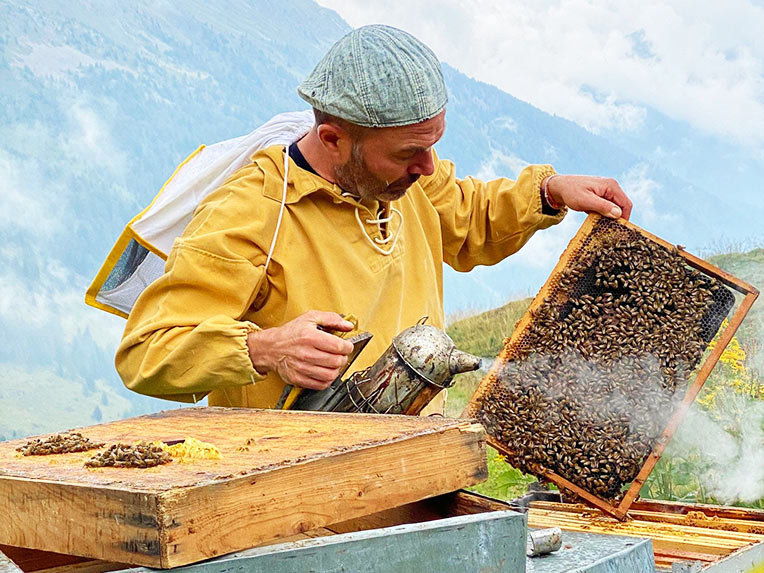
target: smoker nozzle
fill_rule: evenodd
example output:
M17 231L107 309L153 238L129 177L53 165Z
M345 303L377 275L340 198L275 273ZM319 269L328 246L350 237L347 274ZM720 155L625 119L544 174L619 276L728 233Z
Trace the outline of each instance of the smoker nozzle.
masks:
M451 375L467 372L474 371L480 368L483 361L481 358L454 348L449 358L449 368Z

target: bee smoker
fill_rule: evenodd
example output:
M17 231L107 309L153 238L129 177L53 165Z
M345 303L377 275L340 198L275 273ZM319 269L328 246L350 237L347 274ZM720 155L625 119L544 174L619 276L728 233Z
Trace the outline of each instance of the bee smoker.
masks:
M480 358L457 349L448 335L436 327L424 324L426 317L397 335L382 356L369 368L354 373L344 380L338 378L327 390L304 392L294 404L293 409L331 411L400 414L416 415L441 389L449 387L453 382L454 374L477 370L481 364Z

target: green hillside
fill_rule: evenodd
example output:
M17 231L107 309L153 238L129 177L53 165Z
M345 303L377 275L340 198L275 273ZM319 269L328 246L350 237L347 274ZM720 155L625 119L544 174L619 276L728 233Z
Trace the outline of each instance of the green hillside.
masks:
M732 253L713 256L707 260L731 274L749 283L760 291L764 291L764 247L744 253ZM739 340L753 355L749 359L756 368L762 379L764 375L764 302L758 298L740 328L738 335Z
M731 411L704 412L696 405L684 426L679 431L668 452L655 469L644 495L656 497L692 499L709 502L718 501L705 491L701 483L702 472L718 472L711 461L703 459L703 453L687 445L693 417L710 416L726 430L739 438L740 430L734 426L741 424L744 418L756 416L757 430L764 436L764 416L758 407L764 405L761 400L751 400L729 400L722 405ZM460 320L450 325L447 331L458 348L483 357L495 357L502 347L504 339L512 334L515 324L527 309L532 298L510 302L502 307ZM764 378L764 303L757 301L741 326L736 337L746 354L744 367L752 388L759 389ZM498 497L511 498L522 494L533 477L525 476L501 460L496 452L489 448L489 480L475 488L482 493ZM745 253L724 254L708 257L708 261L736 277L748 282L760 290L764 290L764 249L756 249ZM485 372L461 374L449 392L446 414L457 417L461 414ZM724 365L719 364L707 385L727 374ZM758 434L753 437L758 440L760 449L764 451L764 444ZM715 459L730 457L714 454ZM732 442L727 446L733 448L736 443ZM751 505L764 505L759 501Z

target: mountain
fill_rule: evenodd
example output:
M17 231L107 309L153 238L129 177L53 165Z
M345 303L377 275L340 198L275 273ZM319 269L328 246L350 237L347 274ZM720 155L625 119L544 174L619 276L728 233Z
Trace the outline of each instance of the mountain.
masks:
M0 439L121 417L175 405L126 392L113 370L113 355L124 321L84 306L83 293L126 222L149 202L178 163L202 143L209 144L246 133L276 113L306 107L294 90L332 43L350 29L335 13L306 0L283 3L209 0L174 3L100 1L68 3L0 1L0 333L0 359L5 377L0 405ZM551 162L561 171L617 176L631 192L636 202L635 220L657 234L697 249L724 231L734 239L752 235L759 225L752 212L683 178L665 163L652 162L632 146L622 147L566 121L547 114L446 65L445 72L450 91L447 134L438 146L440 155L454 160L461 175L514 175L528 162ZM528 247L503 264L462 274L446 270L447 312L498 306L515 294L533 295L582 219L572 215L559 227L536 236Z

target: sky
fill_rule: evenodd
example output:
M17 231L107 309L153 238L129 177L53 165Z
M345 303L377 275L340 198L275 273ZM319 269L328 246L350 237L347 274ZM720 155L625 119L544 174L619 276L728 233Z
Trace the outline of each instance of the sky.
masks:
M476 79L491 84L547 112L569 119L596 133L604 130L635 131L643 124L649 106L700 131L745 146L755 157L764 158L764 42L760 36L764 26L764 1L729 0L724 2L677 0L670 2L647 0L639 2L595 0L431 0L358 2L353 0L317 0L322 6L335 10L353 27L379 22L405 29L428 44L441 59Z

